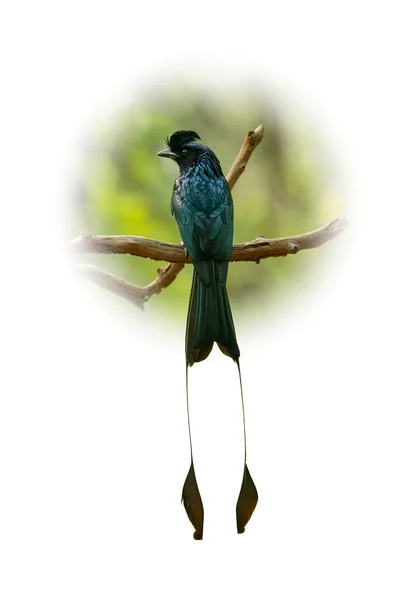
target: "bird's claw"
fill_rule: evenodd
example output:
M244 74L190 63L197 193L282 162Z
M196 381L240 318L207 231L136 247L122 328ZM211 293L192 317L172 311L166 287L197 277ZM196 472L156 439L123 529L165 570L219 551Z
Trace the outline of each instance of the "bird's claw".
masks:
M189 258L188 252L185 246L184 246L184 242L182 241L181 240L180 244L183 248L185 252L185 259L188 260Z

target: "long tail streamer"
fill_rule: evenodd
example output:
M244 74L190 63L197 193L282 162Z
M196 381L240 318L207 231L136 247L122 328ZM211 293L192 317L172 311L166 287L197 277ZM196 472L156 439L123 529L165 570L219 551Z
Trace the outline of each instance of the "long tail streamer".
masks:
M188 388L188 364L186 367L186 401L191 461L189 470L185 480L182 492L182 500L188 517L195 529L193 536L195 540L201 540L203 536L204 514L204 509L196 478L193 459L193 450L190 421L189 399ZM245 416L242 381L239 360L237 360L241 395L244 443L244 469L242 483L236 507L236 517L237 531L239 534L245 532L245 527L249 521L256 507L258 500L258 493L255 485L247 466L247 449Z
M188 385L188 365L186 365L186 403L188 423L191 463L182 491L182 500L188 517L195 529L193 536L195 540L201 540L203 536L204 512L203 505L195 474L193 459L193 451L191 434L189 406Z
M239 376L241 395L244 441L244 470L242 483L236 507L236 515L237 531L239 534L244 532L245 528L253 513L258 501L258 493L255 485L247 466L247 452L246 431L245 412L244 408L243 389L239 359L236 360L237 364Z

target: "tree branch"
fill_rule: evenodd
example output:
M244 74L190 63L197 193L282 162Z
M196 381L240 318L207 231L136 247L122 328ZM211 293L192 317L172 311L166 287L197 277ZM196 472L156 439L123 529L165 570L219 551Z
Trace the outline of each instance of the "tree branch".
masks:
M183 264L191 263L190 258L186 257L185 248L181 245L164 242L138 236L97 236L89 234L83 234L68 243L68 247L75 253L128 254L145 258ZM280 257L295 254L301 250L314 248L324 244L342 232L346 224L344 218L337 218L326 225L310 232L288 237L267 239L261 236L251 241L234 244L231 258L231 262L248 261L257 261L271 257Z
M99 286L132 302L139 308L144 309L145 302L154 294L159 294L162 290L173 282L178 274L184 267L184 263L174 263L162 267L157 270L158 275L154 281L143 287L132 284L121 278L92 265L78 265L78 273L86 279L91 281Z
M232 189L242 173L243 173L253 152L263 139L264 135L264 129L260 124L255 130L248 133L236 158L226 177L231 191Z

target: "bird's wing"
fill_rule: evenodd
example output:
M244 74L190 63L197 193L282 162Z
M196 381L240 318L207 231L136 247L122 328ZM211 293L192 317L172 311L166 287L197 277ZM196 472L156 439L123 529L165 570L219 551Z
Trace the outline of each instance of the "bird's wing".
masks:
M226 263L217 266L219 278L222 282L226 282L227 268L232 252L233 232L233 203L228 184L224 178L212 179L207 187L196 194L196 190L183 190L178 180L175 184L172 197L172 211L177 221L184 245L201 279L207 286L209 279L209 270L204 261L212 258L218 263Z

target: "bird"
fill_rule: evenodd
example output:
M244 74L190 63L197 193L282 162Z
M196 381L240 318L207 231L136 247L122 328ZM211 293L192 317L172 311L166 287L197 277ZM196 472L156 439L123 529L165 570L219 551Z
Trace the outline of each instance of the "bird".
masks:
M180 130L165 138L167 148L157 153L159 157L171 158L179 167L179 175L174 182L171 200L171 212L177 223L184 247L193 264L193 275L186 326L185 346L187 407L191 458L191 465L183 489L182 498L188 516L195 528L194 539L202 539L204 511L195 475L190 427L188 393L188 368L208 357L214 344L237 364L239 375L242 402L245 452L244 474L236 512L238 533L242 533L257 503L258 495L246 464L246 440L242 382L239 361L240 353L226 285L229 265L232 253L234 225L234 210L231 192L216 154L207 146L200 143L201 137L193 130Z
M212 150L196 141L200 137L193 131L177 131L167 140L168 150L159 151L158 156L171 158L179 164L180 174L174 183L171 204L171 211L177 222L184 246L194 265L193 279L189 304L186 338L186 361L189 366L206 359L215 341L222 351L234 360L238 360L240 353L226 287L228 268L232 252L233 234L233 202L228 183L224 176L218 159Z

